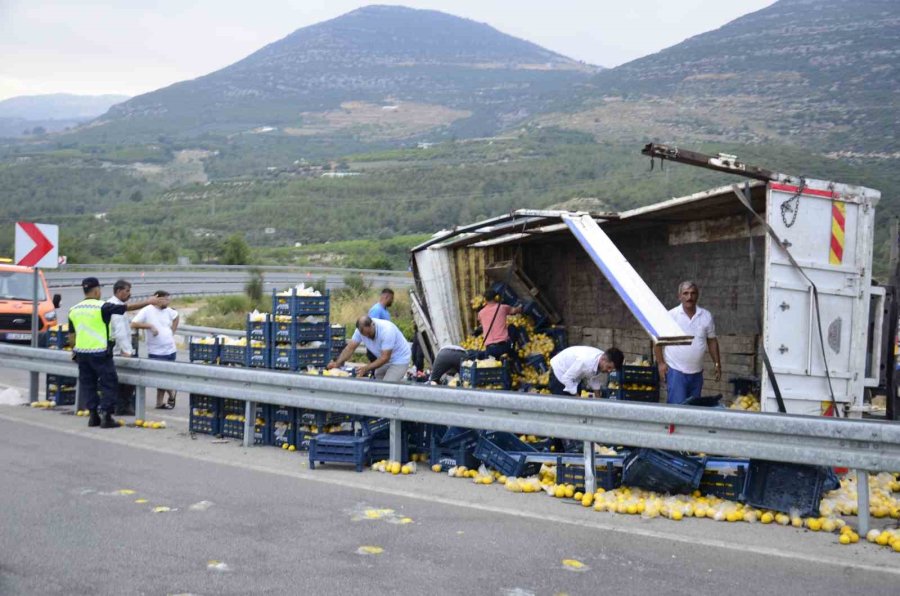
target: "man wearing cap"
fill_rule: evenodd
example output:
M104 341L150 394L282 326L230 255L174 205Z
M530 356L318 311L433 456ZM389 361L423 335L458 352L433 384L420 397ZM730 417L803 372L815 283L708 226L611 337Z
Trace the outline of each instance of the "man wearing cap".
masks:
M82 402L90 413L88 427L114 428L118 426L112 415L118 396L118 379L112 353L112 342L110 342L110 322L113 315L122 315L128 311L138 309L150 304L157 305L159 298L153 297L148 300L129 304L117 304L100 301L101 287L98 278L89 277L81 281L85 299L71 308L68 317L71 330L74 336L74 357L78 363L79 371L79 388ZM102 419L97 407L104 413ZM102 402L98 392L98 388L102 394Z

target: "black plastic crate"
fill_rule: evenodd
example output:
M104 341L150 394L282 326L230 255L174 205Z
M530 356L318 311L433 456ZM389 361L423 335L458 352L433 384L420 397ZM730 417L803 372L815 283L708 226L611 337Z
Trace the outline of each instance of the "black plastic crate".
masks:
M608 387L605 393L609 398L627 401L636 401L654 403L659 403L659 375L657 366L639 366L625 365L621 371L615 371L609 374L609 384L617 383L618 387Z
M621 485L623 456L612 457L604 457L596 456L595 461L595 479L596 487L606 490L611 490ZM561 458L557 458L556 479L557 484L573 484L577 491L583 491L585 487L584 472L586 467L582 464L567 463Z
M746 489L746 483L748 475L749 460L740 459L708 458L698 489L702 494L715 496L726 500L737 501L741 500Z
M189 428L191 433L195 433L217 435L221 434L222 398L197 394L190 394L189 400L190 404L189 423Z
M698 488L706 463L706 458L693 458L671 452L653 449L641 448L629 454L623 461L622 484L628 486L634 486L661 493L680 494L688 494Z
M248 345L246 348L246 355L245 366L255 368L270 368L271 364L272 347L256 347Z
M549 321L549 317L542 307L535 301L529 301L524 305L523 310L524 314L531 317L534 321L535 329L539 329L545 326Z
M510 375L507 363L504 362L500 367L480 368L477 367L477 360L468 366L465 365L460 367L460 383L462 387L478 388L497 385L505 389L509 389L511 385Z
M272 323L271 316L267 315L263 321L251 321L248 314L246 329L246 335L248 346L252 340L264 342L267 346L272 343Z
M534 448L518 439L514 434L504 432L480 433L474 452L475 458L480 460L489 468L498 471L506 476L525 477L537 474L541 467L540 463L526 463L526 457L528 453L537 453Z
M451 447L468 442L472 443L477 442L478 435L480 431L476 429L471 429L460 427L448 427L442 432L437 432L436 437L439 446L444 447ZM435 427L442 429L444 427Z
M284 444L297 446L298 419L298 414L297 409L290 406L270 405L271 431L271 444L277 447L282 447Z
M794 514L803 517L813 515L818 515L820 503L828 476L825 468L807 465L757 460L750 460L746 485L743 500L753 507Z
M554 342L554 348L552 356L568 347L567 335L565 327L547 327L542 330L542 333L550 337Z
M224 365L229 364L234 365L245 366L247 355L247 345L238 345L220 344L219 364Z
M192 362L203 362L213 364L218 363L220 348L219 339L215 339L214 343L210 344L202 344L189 341L189 360Z
M524 365L529 367L541 374L545 373L549 371L549 364L542 354L533 354L525 358L523 362Z
M500 296L500 299L503 304L514 305L518 302L518 296L509 285L503 282L495 282L491 287L491 289L495 294Z
M293 288L290 295L278 295L277 291L273 290L273 313L276 315L287 315L292 317L303 316L328 316L330 309L330 297L328 291L324 295L319 297L297 296Z
M510 340L513 342L518 349L524 348L524 347L529 341L529 334L524 326L509 325L507 329Z

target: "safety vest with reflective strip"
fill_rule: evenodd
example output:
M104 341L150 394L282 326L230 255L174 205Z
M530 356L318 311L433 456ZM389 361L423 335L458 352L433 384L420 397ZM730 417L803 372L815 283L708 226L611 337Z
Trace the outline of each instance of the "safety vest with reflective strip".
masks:
M96 299L86 299L71 308L69 312L69 321L74 327L76 338L74 350L77 353L106 353L108 348L109 334L108 326L102 319L101 309L104 302Z

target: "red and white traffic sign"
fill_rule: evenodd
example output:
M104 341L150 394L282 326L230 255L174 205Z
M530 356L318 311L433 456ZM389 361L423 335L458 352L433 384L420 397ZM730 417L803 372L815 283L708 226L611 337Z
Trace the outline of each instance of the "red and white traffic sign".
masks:
M15 226L15 264L23 266L45 268L58 268L58 225L27 222L17 222Z

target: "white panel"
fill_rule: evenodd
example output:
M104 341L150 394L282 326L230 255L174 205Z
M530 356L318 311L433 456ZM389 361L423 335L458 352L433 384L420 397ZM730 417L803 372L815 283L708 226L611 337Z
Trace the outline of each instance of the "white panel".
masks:
M428 311L436 340L440 346L460 344L463 338L462 325L459 314L459 307L448 250L432 247L415 253L417 271L424 290Z
M647 333L656 341L669 345L690 344L694 337L686 335L672 318L668 311L633 268L614 244L590 216L572 216L564 215L563 219L588 254Z

